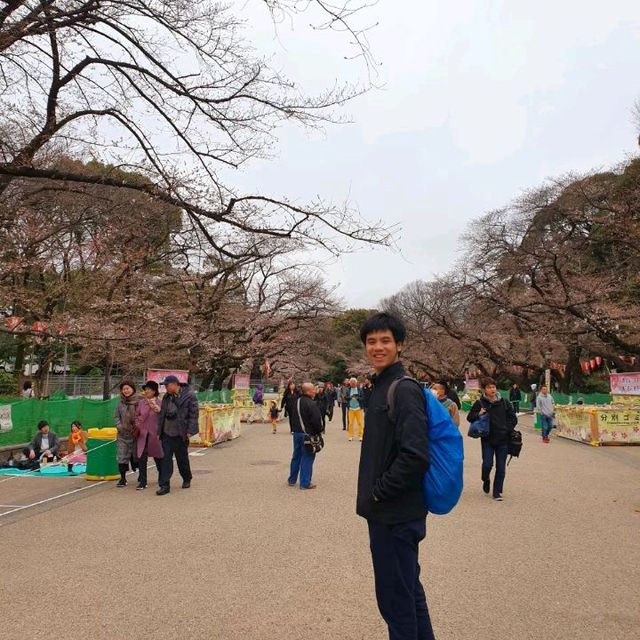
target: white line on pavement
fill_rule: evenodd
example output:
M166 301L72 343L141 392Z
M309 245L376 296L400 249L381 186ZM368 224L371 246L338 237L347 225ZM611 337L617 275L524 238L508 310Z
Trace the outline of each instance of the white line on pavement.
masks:
M0 514L0 518L22 510L30 508L56 500L94 487L105 483L109 481L98 481L86 486L48 498L26 505L14 508L9 511Z

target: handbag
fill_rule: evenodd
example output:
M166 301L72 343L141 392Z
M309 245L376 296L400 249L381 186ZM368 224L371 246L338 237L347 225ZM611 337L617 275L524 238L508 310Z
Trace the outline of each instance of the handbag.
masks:
M489 414L485 413L476 420L470 424L468 432L468 436L472 438L479 438L484 437L489 435L490 422L489 419Z
M506 465L508 465L513 457L519 457L522 449L522 435L520 431L514 429L510 434L509 438L508 447L509 460Z
M315 435L308 434L302 418L300 408L301 398L298 398L297 403L297 411L301 427L305 435L304 446L309 453L315 454L321 452L324 446L324 441L321 434Z

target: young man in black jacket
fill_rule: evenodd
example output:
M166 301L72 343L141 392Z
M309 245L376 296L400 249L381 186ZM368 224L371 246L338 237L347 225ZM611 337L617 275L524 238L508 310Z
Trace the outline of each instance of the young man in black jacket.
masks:
M489 377L480 381L484 396L474 403L467 417L470 424L486 413L489 413L489 432L488 436L481 438L482 452L482 473L483 491L489 495L491 488L490 475L495 456L496 468L493 485L493 499L501 502L506 470L506 465L508 453L508 445L511 434L517 423L517 418L512 406L498 395L495 381Z
M357 503L357 513L368 521L368 525L378 607L388 627L390 640L434 640L424 589L419 579L418 547L426 532L426 510L422 489L422 478L429 465L425 404L423 393L418 385L409 380L399 382L395 390L394 417L388 414L387 393L392 382L406 375L399 358L407 332L401 321L390 315L382 313L369 318L362 326L360 335L369 361L375 370L367 414L359 468Z

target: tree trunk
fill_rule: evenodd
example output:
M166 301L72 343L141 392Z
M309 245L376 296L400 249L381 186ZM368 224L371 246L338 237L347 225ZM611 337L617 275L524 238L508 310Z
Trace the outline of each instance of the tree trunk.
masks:
M111 342L107 341L105 346L106 348L104 372L103 395L103 400L109 400L111 397L111 389L112 385L111 380L111 375L113 364L113 347Z

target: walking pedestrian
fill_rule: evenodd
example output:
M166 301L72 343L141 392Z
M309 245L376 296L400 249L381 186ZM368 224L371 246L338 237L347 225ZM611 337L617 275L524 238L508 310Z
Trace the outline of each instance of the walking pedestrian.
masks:
M189 437L198 433L198 424L199 410L197 398L193 392L187 384L181 384L176 375L168 375L161 384L165 386L167 392L162 399L161 409L158 421L158 431L162 445L163 455L157 495L167 495L170 491L170 480L173 473L173 457L175 456L179 472L182 478L182 489L190 488L192 476L188 454Z
M342 430L347 430L348 417L349 401L349 394L350 390L349 379L345 378L340 388L339 395L339 400L342 413L342 423L343 425Z
M489 432L487 436L481 438L482 458L482 480L484 493L489 494L491 490L490 474L495 460L496 469L493 484L493 499L501 502L506 472L506 465L510 435L517 423L517 418L510 404L498 395L496 382L490 378L485 378L481 380L482 397L474 403L467 417L470 423L475 421L484 414L489 414Z
M544 443L549 443L550 439L549 436L554 425L555 409L555 404L553 398L549 393L548 387L546 385L542 385L536 400L536 411L540 414L542 427L541 431L542 435L542 439Z
M518 415L520 411L520 403L522 399L522 393L517 383L513 383L509 393L509 398L513 408L515 414Z
M277 423L279 412L276 401L271 401L269 410L270 418L272 429L272 434L277 434Z
M388 414L387 394L392 383L406 375L400 357L407 332L402 322L391 314L381 313L370 317L362 326L360 334L368 359L375 371L360 460L358 481L357 514L367 520L378 608L388 627L389 640L433 640L434 636L423 586L420 581L419 544L426 536L426 510L422 488L422 479L429 466L425 405L425 399L418 385L408 380L399 382L395 391L393 421Z
M298 396L298 390L296 385L294 381L289 381L287 387L284 392L281 403L281 408L284 412L284 417L287 418L290 413L290 407L292 400Z
M316 435L322 433L322 422L319 408L314 400L315 388L311 382L304 382L301 388L302 393L292 402L291 410L289 416L291 431L293 438L293 450L288 481L288 485L292 487L296 485L299 475L300 489L306 490L315 489L316 485L312 483L313 465L315 458L315 454L304 446L305 434Z
M431 388L433 394L449 413L454 423L459 427L460 425L460 417L458 408L454 401L450 399L447 394L447 389L445 383L434 383Z
M137 490L144 490L147 486L147 465L149 456L153 458L160 479L162 460L164 455L158 432L158 421L161 408L158 398L159 394L158 384L154 381L147 381L143 387L144 398L138 404L137 420L138 434L136 442L136 455L138 459L138 481Z
M360 401L361 407L363 410L365 418L369 404L370 397L373 390L371 379L367 376L364 381L360 389Z
M337 402L338 394L332 382L328 381L325 387L326 403L326 414L330 422L332 421L336 402Z
M116 454L120 475L120 479L116 486L120 488L127 486L127 481L126 476L130 463L133 470L136 464L133 460L134 454L134 431L136 428L136 420L137 406L141 398L137 393L135 384L131 381L123 381L120 385L120 401L116 408L115 417L117 430L116 449Z
M322 431L324 434L326 427L327 400L325 393L324 384L318 384L315 389L314 401L315 401L317 405L321 415L322 427Z
M358 437L361 442L363 440L364 422L364 410L362 406L362 394L361 390L358 386L358 380L353 376L349 381L348 429L347 430L349 441L353 441L355 430L354 428L357 423L358 429Z

